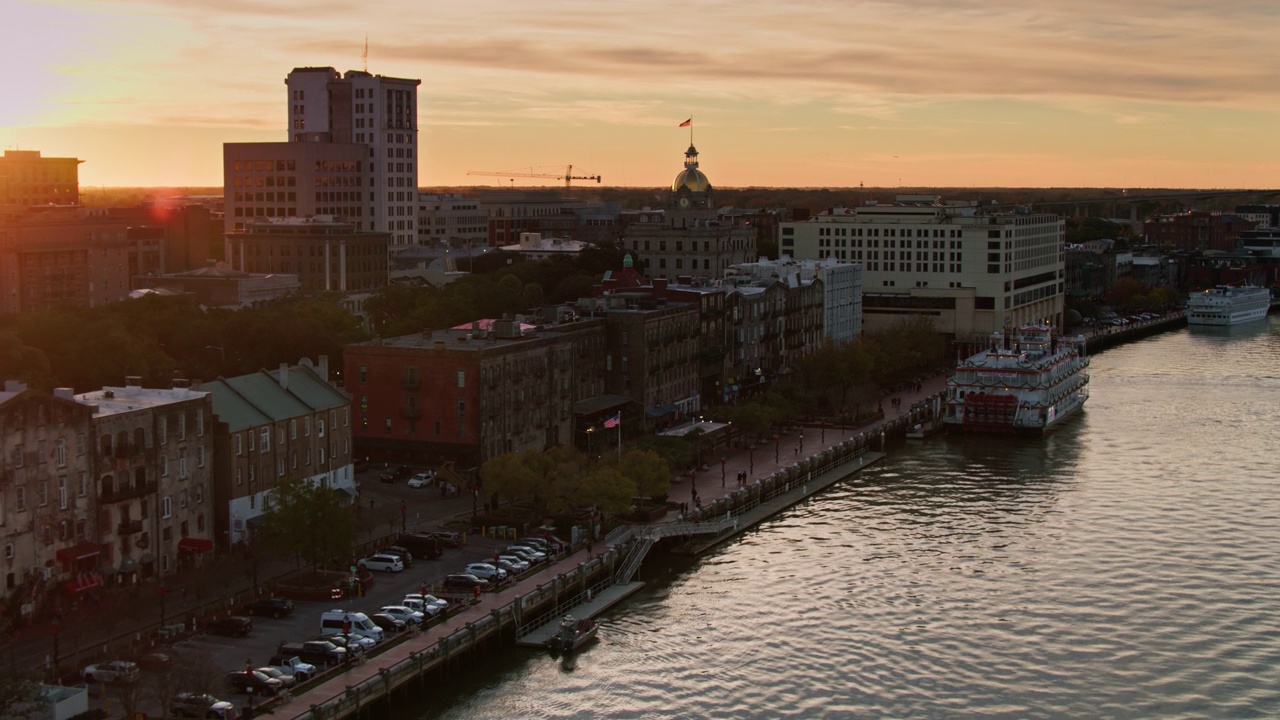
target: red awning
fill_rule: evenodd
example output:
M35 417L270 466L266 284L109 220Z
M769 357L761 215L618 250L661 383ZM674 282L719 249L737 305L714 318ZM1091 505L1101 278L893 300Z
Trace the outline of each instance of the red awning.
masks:
M178 543L178 552L203 553L213 550L213 542L207 539L187 537L182 537Z
M95 542L86 541L70 547L57 550L56 555L59 561L67 565L71 565L81 560L99 555L101 552L101 546Z
M101 574L94 572L80 573L73 579L64 583L64 590L69 593L75 593L95 587L101 586L103 582Z

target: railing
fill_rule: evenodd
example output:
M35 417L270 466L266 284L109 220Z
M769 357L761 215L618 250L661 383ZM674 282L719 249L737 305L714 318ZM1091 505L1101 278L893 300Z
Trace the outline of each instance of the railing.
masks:
M117 535L121 536L125 536L142 532L143 528L143 522L140 518L136 520L131 520L119 523L117 527Z
M624 585L628 583L646 556L648 551L656 541L655 537L649 536L640 539L633 547L622 567L615 577L615 584Z

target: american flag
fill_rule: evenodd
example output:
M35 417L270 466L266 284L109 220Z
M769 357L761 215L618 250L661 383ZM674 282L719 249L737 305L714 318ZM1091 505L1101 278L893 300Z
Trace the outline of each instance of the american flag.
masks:
M619 412L603 422L603 427L607 429L611 429L619 426L621 419L621 413Z

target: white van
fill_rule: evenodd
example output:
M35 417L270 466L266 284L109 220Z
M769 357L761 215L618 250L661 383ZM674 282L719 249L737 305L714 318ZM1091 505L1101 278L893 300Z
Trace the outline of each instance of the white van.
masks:
M348 635L358 638L367 638L379 643L383 638L383 631L363 613L336 609L322 613L321 632L326 635L335 635L344 633L344 624L349 623Z

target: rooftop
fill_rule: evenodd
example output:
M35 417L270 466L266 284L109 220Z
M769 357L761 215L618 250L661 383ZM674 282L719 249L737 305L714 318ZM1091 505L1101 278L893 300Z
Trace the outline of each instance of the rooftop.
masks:
M188 387L160 388L147 388L131 385L120 387L105 387L100 390L74 395L76 401L82 404L95 406L94 418L98 418L116 414L145 410L202 398L210 394L202 390L194 390Z

